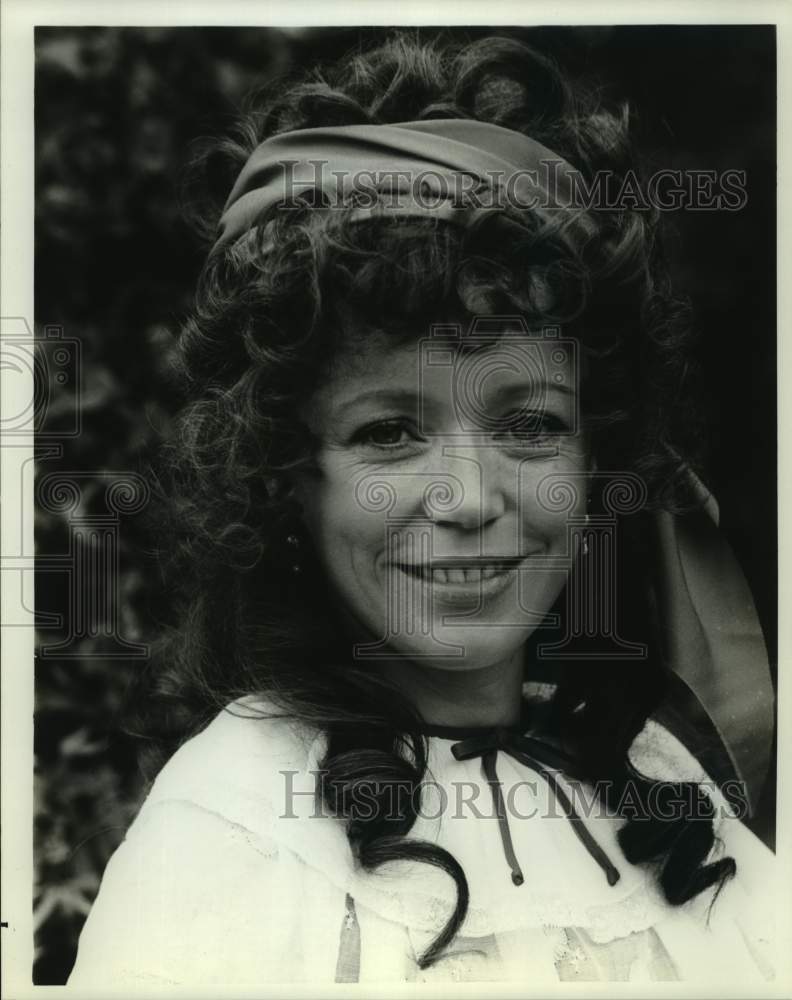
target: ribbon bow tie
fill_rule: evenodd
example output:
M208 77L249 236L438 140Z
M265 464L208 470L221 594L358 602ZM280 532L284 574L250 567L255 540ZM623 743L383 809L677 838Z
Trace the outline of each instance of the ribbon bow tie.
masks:
M609 885L614 886L621 875L588 830L556 776L556 772L563 772L572 777L579 775L579 770L567 754L533 737L526 736L514 730L496 728L463 739L452 746L451 751L458 761L481 757L483 771L491 789L505 855L511 869L513 883L518 886L524 883L524 877L515 854L505 808L501 784L496 771L497 752L502 751L540 775L547 783L554 797L564 812L577 836L604 873Z

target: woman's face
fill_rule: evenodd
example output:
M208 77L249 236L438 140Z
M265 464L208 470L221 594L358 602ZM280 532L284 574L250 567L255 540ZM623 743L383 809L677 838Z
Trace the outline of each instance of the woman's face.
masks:
M355 641L357 660L398 657L448 671L488 667L514 655L553 604L565 582L575 551L567 530L569 517L585 515L585 477L589 461L583 432L577 429L577 393L574 357L568 342L517 333L478 338L472 349L456 350L457 341L439 336L404 344L377 332L348 345L337 358L302 415L318 442L315 467L297 483L304 519L329 582L331 594ZM571 509L552 509L559 478L572 483L579 497Z

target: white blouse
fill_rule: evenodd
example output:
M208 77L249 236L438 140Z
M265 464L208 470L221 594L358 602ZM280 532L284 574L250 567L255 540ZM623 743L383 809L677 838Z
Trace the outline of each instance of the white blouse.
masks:
M481 759L455 760L450 739L429 737L429 766L420 815L409 836L442 845L463 865L470 891L469 911L460 932L437 964L421 971L417 961L453 913L457 889L447 873L421 862L392 862L369 874L356 867L342 822L323 814L313 795L325 739L283 720L260 718L267 706L250 698L236 702L175 754L159 775L125 840L108 864L99 894L84 928L69 985L96 989L177 985L258 985L283 983L508 981L534 984L564 981L669 981L757 983L773 978L773 927L762 896L773 883L773 854L731 813L719 793L715 793L717 842L710 860L727 854L737 861L737 875L726 883L710 911L714 888L677 908L664 902L650 868L628 864L615 839L621 821L597 806L593 790L564 783L591 834L621 874L614 886L607 881L537 772L504 753L497 754L497 773L507 807L509 832L525 882L514 885ZM667 730L650 720L631 748L630 757L642 774L668 780L708 780L698 763Z

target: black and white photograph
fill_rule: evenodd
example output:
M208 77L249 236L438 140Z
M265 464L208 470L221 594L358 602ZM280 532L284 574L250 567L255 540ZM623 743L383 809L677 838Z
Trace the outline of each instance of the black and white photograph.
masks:
M759 3L755 20L661 16L628 23L564 19L535 5L454 23L449 6L403 25L385 8L355 24L285 14L193 21L185 4L136 22L134 2L103 18L66 3L31 19L18 52L5 33L3 89L3 661L4 995L21 999L53 986L76 996L233 996L396 995L554 995L574 984L609 997L624 983L662 995L786 996L791 986L788 804L783 794L785 606L779 595L784 429L778 320L780 215L777 51L787 29Z

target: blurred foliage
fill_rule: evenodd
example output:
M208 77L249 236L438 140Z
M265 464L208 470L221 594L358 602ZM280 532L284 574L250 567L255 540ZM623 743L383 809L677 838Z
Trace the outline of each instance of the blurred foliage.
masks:
M77 338L82 353L80 379L51 385L40 441L60 441L61 456L40 458L39 479L54 470L98 474L80 479L79 516L107 514L103 473L143 472L161 436L165 436L177 400L167 372L174 336L200 265L200 252L181 218L179 177L197 137L222 130L244 94L290 64L290 43L286 34L240 30L38 28L36 39L36 327L62 326L64 338ZM37 983L62 983L71 969L78 935L110 854L120 842L138 803L140 784L132 744L118 733L128 687L145 661L107 658L97 637L85 636L74 645L70 659L38 656L36 673L35 794L36 878L34 912L37 941L35 976ZM152 641L162 594L144 514L120 517L118 632L128 642ZM37 573L37 609L64 615L63 628L40 628L38 646L56 644L70 635L68 575L44 570ZM71 527L68 513L38 506L36 532L38 557L69 552ZM69 427L77 408L83 421L79 437L58 439Z
M242 97L274 75L342 53L364 36L382 35L382 29L58 28L36 30L36 330L56 325L81 345L80 380L52 381L40 441L60 440L60 456L40 455L39 476L55 470L95 474L81 481L79 515L107 514L105 476L144 471L160 438L166 436L178 399L167 371L174 338L201 263L201 252L183 221L179 180L197 138L224 131ZM37 930L36 983L64 983L74 959L77 938L107 861L133 815L142 792L132 742L118 733L127 690L145 661L119 659L90 634L76 642L70 658L38 655L36 671L35 922ZM713 29L688 29L684 39L655 29L592 28L521 31L574 69L603 68L621 92L647 111L647 142L665 165L723 167L742 167L749 149L755 169L772 172L773 78L761 64L773 42L742 27L727 38ZM736 344L746 306L743 287L734 278L737 261L759 291L751 307L767 328L752 359L751 377L761 381L773 367L771 234L764 232L772 212L770 185L756 188L758 209L741 215L738 246L724 229L724 219L682 221L683 245L694 245L695 258L675 262L695 300L705 304L705 340ZM129 642L151 643L165 597L144 512L120 518L118 632ZM63 615L63 626L39 629L39 649L69 636L69 597L66 574L41 570L36 579L36 609ZM71 527L67 512L38 508L36 530L38 553L45 557L69 552ZM752 530L746 555L760 561L752 583L767 577L775 549L771 526L758 538ZM745 377L745 365L720 360L719 379ZM746 454L772 463L773 441L762 452L752 436ZM78 408L83 421L79 436L59 439ZM758 417L775 426L770 392ZM736 527L756 521L756 500ZM760 610L775 607L771 583ZM725 417L725 431L740 433Z

